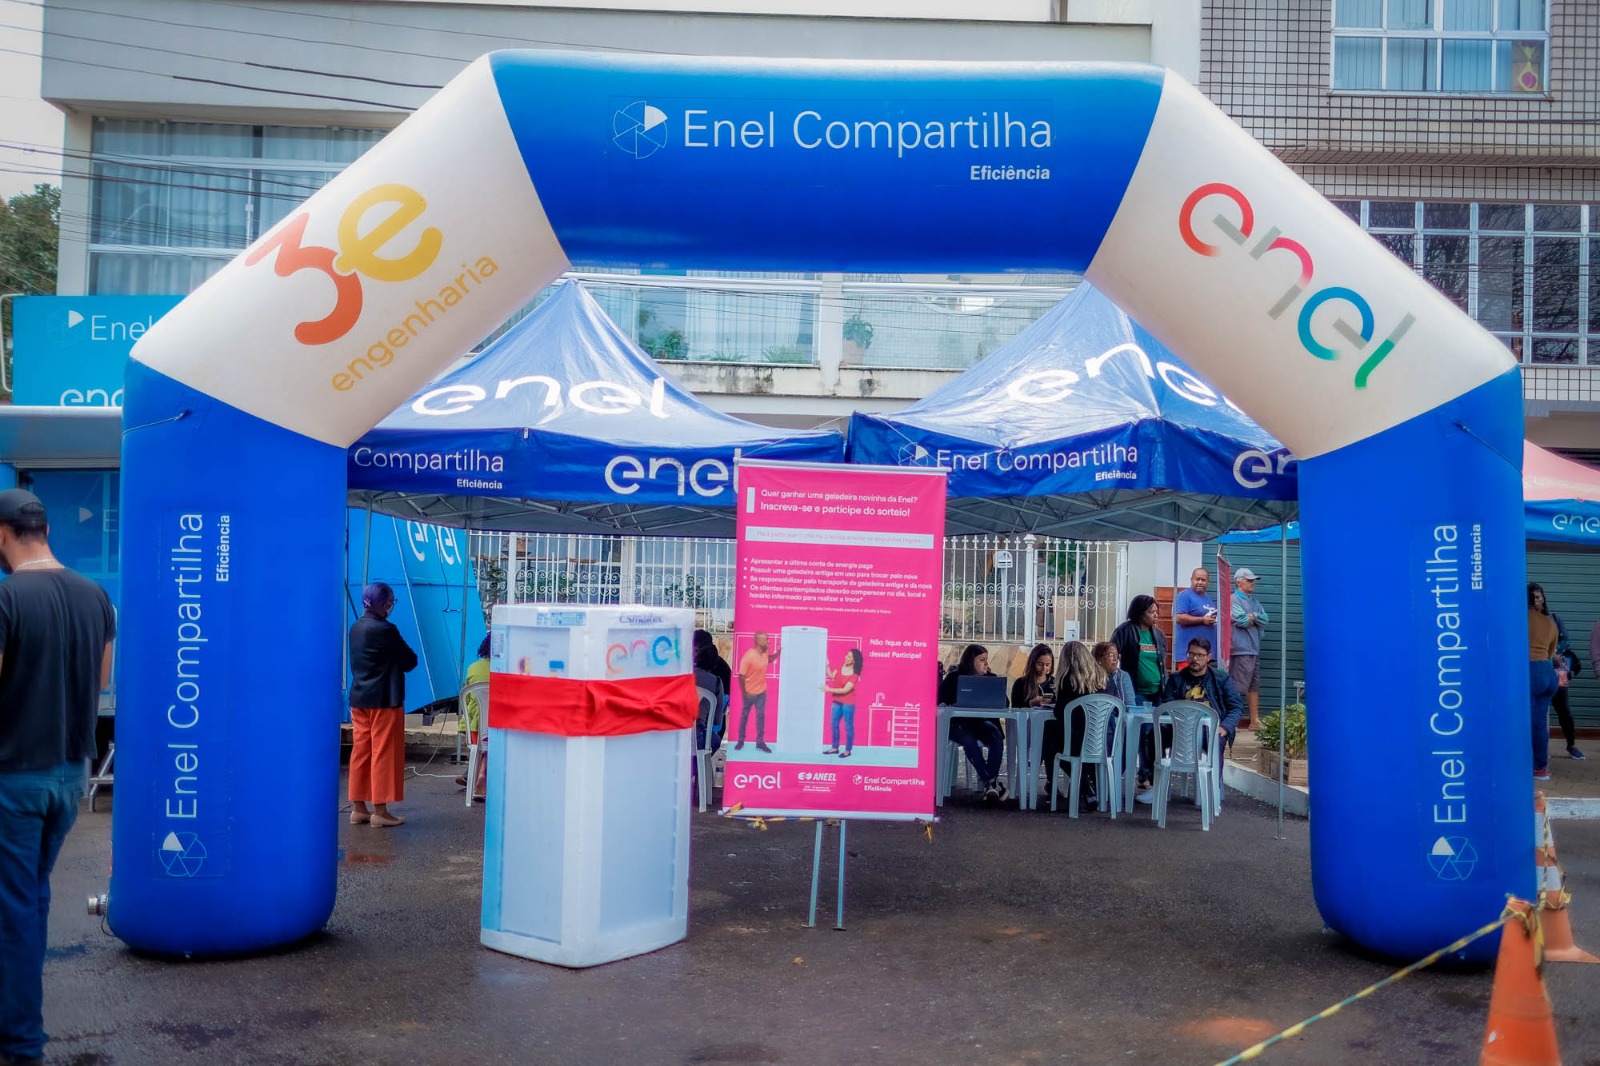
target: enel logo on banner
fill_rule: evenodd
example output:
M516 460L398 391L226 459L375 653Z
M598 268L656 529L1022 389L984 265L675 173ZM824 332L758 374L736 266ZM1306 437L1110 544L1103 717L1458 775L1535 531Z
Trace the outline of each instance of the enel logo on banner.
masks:
M1354 309L1360 318L1359 328L1341 317L1334 322L1333 328L1357 353L1365 349L1375 333L1375 316L1368 301L1353 289L1332 285L1313 294L1303 304L1298 320L1298 336L1304 350L1318 359L1331 361L1339 358L1340 350L1317 339L1312 333L1312 317L1323 304L1337 300ZM1238 188L1217 181L1199 186L1185 199L1179 213L1178 230L1185 244L1199 255L1210 257L1219 255L1221 247L1201 239L1194 230L1194 214L1201 201L1217 194L1232 200L1239 210L1240 220L1236 225L1221 213L1213 217L1213 225L1234 244L1242 247L1255 228L1253 205ZM1304 245L1283 235L1279 227L1270 226L1250 250L1250 257L1258 262L1271 250L1291 253L1300 267L1299 278L1268 311L1269 318L1276 319L1306 292L1315 271L1312 256ZM1408 312L1358 369L1354 377L1354 388L1364 389L1369 378L1417 320Z
M746 788L756 790L777 790L782 788L781 777L781 771L769 773L744 772L732 774L732 783L737 788Z

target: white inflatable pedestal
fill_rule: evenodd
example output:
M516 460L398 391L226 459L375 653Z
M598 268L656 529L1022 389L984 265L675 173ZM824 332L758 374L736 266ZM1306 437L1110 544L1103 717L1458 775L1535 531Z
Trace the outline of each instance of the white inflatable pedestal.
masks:
M481 942L491 949L562 966L587 967L649 952L684 939L687 932L690 796L689 774L694 748L693 729L647 732L619 737L577 737L490 728ZM493 612L491 667L494 672L604 680L692 673L693 610L621 606L496 605Z

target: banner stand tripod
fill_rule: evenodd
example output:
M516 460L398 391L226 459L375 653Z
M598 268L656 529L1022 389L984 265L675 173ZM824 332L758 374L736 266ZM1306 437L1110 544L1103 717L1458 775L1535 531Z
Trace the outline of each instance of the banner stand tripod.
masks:
M816 921L825 821L820 819L816 823L808 921L805 926L813 929L816 925ZM839 848L837 894L836 931L844 931L845 885L845 869L847 853L847 821L841 818L838 822L839 828Z

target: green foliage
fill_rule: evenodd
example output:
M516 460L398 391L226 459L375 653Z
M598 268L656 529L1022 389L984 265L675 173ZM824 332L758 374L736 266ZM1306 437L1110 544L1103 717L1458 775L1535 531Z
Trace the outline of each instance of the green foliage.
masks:
M37 184L32 193L18 194L5 203L0 203L0 293L21 293L27 295L52 295L56 290L57 249L60 206L60 189L46 184Z
M809 350L798 345L772 345L764 348L762 354L765 361L769 363L780 364L808 364L811 360Z
M640 344L653 358L660 360L682 360L688 357L689 344L682 330L673 329L668 331L641 335Z
M654 358L660 360L682 360L688 357L689 344L683 330L663 328L656 313L647 307L640 307L637 316L637 337L639 346Z
M852 342L864 351L870 347L874 336L874 327L857 313L851 315L843 324L843 339L848 342Z
M19 194L0 204L0 294L51 295L56 291L57 254L60 208L60 189L47 184L36 184L32 193ZM8 365L11 357L12 304L8 300L4 306L4 320L0 322L0 348Z
M575 602L575 583L571 575L564 570L553 571L544 569L537 569L524 576L524 602L562 603Z
M681 583L670 583L662 589L662 600L667 604L700 610L710 607L710 596L702 581L696 576L691 574Z
M1257 740L1262 750L1277 751L1279 744L1280 721L1285 723L1283 740L1285 757L1301 759L1306 757L1307 745L1306 706L1302 703L1295 703L1288 706L1282 715L1276 712L1264 715L1259 722Z

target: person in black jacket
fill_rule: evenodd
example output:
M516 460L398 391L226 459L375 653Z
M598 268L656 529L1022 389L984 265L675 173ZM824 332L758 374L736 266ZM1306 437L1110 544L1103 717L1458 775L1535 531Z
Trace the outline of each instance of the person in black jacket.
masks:
M1164 681L1169 661L1166 635L1161 628L1159 606L1151 595L1137 595L1131 602L1124 622L1113 631L1111 641L1117 648L1122 669L1127 672L1138 697L1149 703L1157 703Z
M983 782L985 802L995 803L1005 798L1007 788L998 776L1004 755L1004 734L997 719L963 718L950 719L948 738L962 748L968 760ZM994 676L988 665L988 650L981 645L971 644L964 651L956 669L945 671L941 677L937 693L938 704L954 707L958 698L959 678L963 676Z
M383 582L372 582L363 592L364 615L350 628L349 645L352 681L349 693L353 739L349 775L352 825L367 824L385 828L401 825L405 819L389 811L388 804L404 799L404 675L418 664L417 654L408 646L396 626L387 620L396 600L392 588Z
M1237 726L1243 715L1244 702L1226 673L1216 669L1211 662L1212 649L1208 639L1194 637L1187 646L1187 665L1183 670L1175 671L1168 677L1160 702L1188 701L1206 704L1217 712L1226 747L1231 747Z
M1169 663L1167 639L1161 627L1159 607L1153 596L1142 594L1134 597L1129 606L1125 621L1112 632L1111 642L1117 649L1121 667L1129 675L1137 701L1150 704L1159 702ZM1155 756L1152 725L1145 723L1140 729L1137 778L1142 794L1147 794Z
M732 685L732 672L730 664L721 656L711 632L697 628L693 633L694 667L697 675L704 672L716 680L717 685L707 685L697 678L697 685L713 692L719 702L716 711L725 711L731 697ZM701 719L697 727L697 738L700 747L705 747L706 738L704 734L707 719ZM720 725L710 739L712 752L720 746L723 729Z

